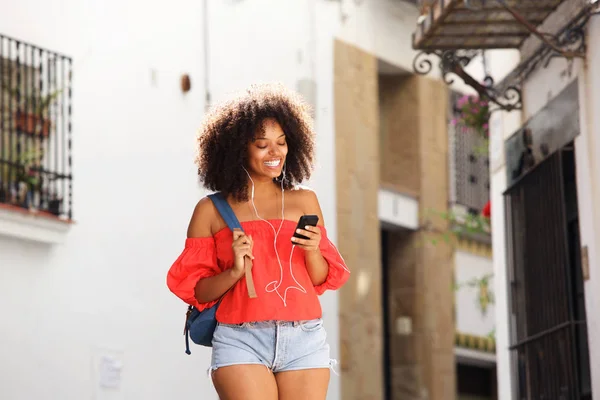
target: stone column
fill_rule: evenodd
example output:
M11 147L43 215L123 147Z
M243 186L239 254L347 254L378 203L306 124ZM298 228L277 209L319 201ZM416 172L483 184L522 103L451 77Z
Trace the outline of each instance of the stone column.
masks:
M390 76L381 79L380 84L383 122L381 175L384 184L419 196L421 230L411 233L391 233L388 238L388 269L384 277L389 283L389 316L391 356L393 384L392 390L394 399L408 400L413 399L452 400L455 396L454 330L453 307L454 293L452 289L453 273L453 251L451 245L439 239L448 227L447 221L434 215L448 211L449 188L447 122L448 92L444 83L417 76ZM395 325L398 319L412 322L412 332L398 332Z
M352 271L352 276L340 292L340 327L342 380L341 391L343 400L383 400L382 321L380 251L380 235L377 208L377 197L379 185L379 150L377 61L375 57L353 46L337 41L335 45L335 67L334 76L335 94L336 166L338 241L339 249Z

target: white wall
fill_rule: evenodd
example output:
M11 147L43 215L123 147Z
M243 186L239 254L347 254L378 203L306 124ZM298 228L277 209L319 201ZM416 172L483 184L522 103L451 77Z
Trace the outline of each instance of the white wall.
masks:
M508 113L499 111L493 114L490 123L490 159L491 181L490 193L493 259L495 307L496 315L496 355L498 399L507 400L512 399L512 380L509 347L510 343L508 298L506 268L506 248L505 239L506 235L504 201L502 194L506 187L506 171L504 147L504 140L519 128L522 123L521 112L515 111ZM493 62L493 66L500 64L509 71L517 65L519 61L518 53L507 54L506 59L496 58Z
M74 56L73 112L74 214L76 221L64 245L49 247L0 237L0 353L0 398L9 400L46 399L164 399L211 391L210 382L204 378L209 351L197 348L191 358L184 354L182 330L185 307L165 288L165 272L182 247L186 227L193 205L201 194L196 185L193 162L193 136L202 116L203 95L201 90L202 57L197 38L202 38L201 2L179 0L171 3L173 7L149 7L142 1L83 2L75 0L49 1L23 0L3 3L0 24L2 33ZM115 393L101 392L93 367L102 354L114 355L123 362L122 385ZM184 97L179 90L179 77L181 72L191 72L194 89ZM151 84L151 69L156 69L156 85Z
M596 312L600 307L600 212L598 208L600 201L600 116L597 111L600 107L600 78L597 72L600 67L600 20L592 18L589 23L587 68L581 73L582 78L579 84L580 98L582 102L581 115L582 135L576 140L576 160L581 239L582 245L587 245L589 253L590 280L585 283L585 293L587 316L588 338L590 349L590 358L592 378L592 388L595 393L600 392L600 315Z
M575 139L575 145L580 233L582 246L588 246L590 271L590 280L584 283L588 325L588 335L593 385L596 391L600 390L600 336L600 320L594 310L600 306L600 296L596 293L600 287L600 279L597 275L598 267L597 254L599 241L596 234L598 214L594 206L600 198L594 199L599 182L593 178L600 176L598 157L600 153L593 152L599 130L597 125L600 120L594 111L598 96L594 89L600 88L600 81L591 73L586 73L581 62L576 62L572 67L572 75L568 74L569 68L567 61L557 59L548 68L536 71L528 80L524 86L524 117L529 118L539 111L549 100L557 95L573 80L579 79L579 90L581 134ZM590 51L587 71L593 71L593 67L600 66L600 51ZM590 49L594 49L594 44L599 45L600 41L594 39L590 31ZM595 26L596 32L600 32L599 26Z
M485 276L493 273L493 266L492 259L457 249L455 252L455 277L456 283L459 287L456 293L456 331L473 335L485 337L492 333L495 328L495 305L489 304L486 311L483 312L479 303L479 288L467 285L474 280L480 280ZM489 288L491 293L494 289L493 278L490 279Z
M353 44L387 62L412 73L412 66L413 58L416 53L412 48L412 33L416 28L417 19L419 14L416 7L408 2L392 0L366 0L361 1L335 1L335 5L338 19L341 23L337 36L340 40Z
M588 246L589 255L590 279L585 282L585 294L593 389L596 393L600 389L600 319L594 311L600 307L600 268L598 251L600 244L600 214L594 205L600 204L600 118L596 111L600 105L600 79L595 72L600 66L600 21L592 18L589 23L587 67L577 60L572 67L572 75L568 73L569 69L566 60L554 59L548 67L536 70L525 83L523 88L524 104L523 121L534 115L551 99L575 79L579 79L580 113L581 133L575 141L581 245ZM496 279L497 324L508 321L509 315L505 307L508 290L506 279L505 243L504 239L505 231L502 193L506 187L506 172L501 138L506 138L520 126L519 118L509 114L497 116L492 123L492 151L496 157L492 156L492 217ZM498 362L499 398L510 400L512 393L505 391L510 388L511 375L508 366L508 330L502 331L498 330Z
M211 384L205 377L211 350L194 346L192 357L184 354L182 330L185 306L166 289L165 278L169 266L182 249L186 226L195 203L203 193L197 186L193 158L194 136L204 111L203 72L203 5L202 1L176 0L157 8L139 0L126 1L26 0L2 4L0 32L74 57L74 214L76 221L65 244L51 247L0 237L0 377L0 398L10 400L49 399L159 399L198 396L204 399L217 399ZM333 39L337 26L336 5L311 1L250 1L209 2L210 33L209 88L215 100L257 81L278 80L294 88L299 79L314 79L317 83L318 168L310 184L317 189L331 236L336 237L333 135ZM93 365L104 355L113 355L124 363L121 388L111 393L99 391ZM337 294L329 293L321 298L334 357L338 357ZM185 96L179 90L179 76L183 72L191 74L193 90ZM339 379L333 374L329 399L339 399Z

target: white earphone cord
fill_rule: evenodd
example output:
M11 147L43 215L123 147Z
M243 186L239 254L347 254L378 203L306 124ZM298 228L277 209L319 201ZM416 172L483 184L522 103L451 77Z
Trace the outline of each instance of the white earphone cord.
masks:
M289 264L290 274L293 280L298 286L290 286L285 289L283 296L281 294L278 290L283 282L283 267L277 249L277 239L284 222L284 190L283 186L285 177L285 165L284 165L281 183L282 201L281 222L277 231L271 223L259 215L254 202L254 183L248 171L244 168L244 170L247 174L252 184L251 197L251 202L257 218L267 223L272 229L274 233L274 248L280 269L280 278L269 283L265 287L265 291L268 293L275 292L280 298L283 301L284 307L287 307L287 291L290 289L295 289L305 293L307 293L305 288L297 281L293 273L292 262L293 253L296 246L292 244L292 248L290 254ZM268 288L272 285L275 285L270 289Z

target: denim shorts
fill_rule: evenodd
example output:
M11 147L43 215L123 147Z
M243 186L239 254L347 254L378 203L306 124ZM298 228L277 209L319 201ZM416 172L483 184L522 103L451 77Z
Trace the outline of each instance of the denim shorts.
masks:
M286 371L321 368L331 368L334 361L330 359L330 348L327 342L327 335L321 318L316 320L290 322L280 321L253 322L233 325L218 323L213 337L212 360L209 375L215 370L222 367L247 364L264 365L274 373Z

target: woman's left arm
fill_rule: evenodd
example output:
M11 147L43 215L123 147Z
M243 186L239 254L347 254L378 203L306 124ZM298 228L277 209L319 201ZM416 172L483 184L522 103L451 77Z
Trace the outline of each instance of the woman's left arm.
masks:
M329 266L322 254L318 244L320 241L321 235L320 228L308 226L305 230L299 230L298 232L310 238L309 240L294 238L295 243L299 244L305 251L305 260L308 273L314 286L317 286L323 284L327 278L329 270ZM300 245L302 242L307 244Z
M329 289L334 290L338 288L347 280L350 271L347 268L340 254L326 236L326 231L320 206L316 194L312 191L306 190L304 194L305 214L316 214L319 218L318 227L308 226L297 231L310 239L305 239L293 238L294 243L305 250L305 260L308 273L314 286L316 287L318 294L322 294L325 290Z

